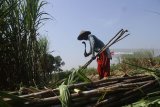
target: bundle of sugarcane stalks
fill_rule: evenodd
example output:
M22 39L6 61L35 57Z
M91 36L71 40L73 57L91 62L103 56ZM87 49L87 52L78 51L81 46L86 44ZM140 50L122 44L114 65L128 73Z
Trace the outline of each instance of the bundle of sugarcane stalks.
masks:
M160 90L160 85L157 79L154 77L150 75L137 75L139 76L135 76L121 77L104 79L96 81L85 83L81 83L69 85L67 85L70 95L69 99L71 107L117 107L133 103L138 100L142 98L147 96L148 93L154 92ZM20 97L28 100L24 103L26 107L30 106L37 107L44 107L42 106L49 107L61 107L63 102L60 99L60 92L59 88L55 89L50 89L42 90L38 92L19 96Z

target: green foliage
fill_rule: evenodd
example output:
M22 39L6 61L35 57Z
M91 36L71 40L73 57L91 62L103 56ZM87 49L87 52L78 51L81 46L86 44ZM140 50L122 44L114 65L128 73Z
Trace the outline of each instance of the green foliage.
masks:
M111 71L114 72L119 72L121 71L126 72L133 75L139 73L147 73L154 76L160 83L160 70L158 69L157 69L160 63L159 62L159 57L154 57L154 55L153 51L142 51L140 52L136 52L132 55L123 55L122 58L122 62L118 63L120 64L115 65L111 65ZM124 106L125 107L159 107L160 105L160 98L159 94L160 96L159 92L157 95L151 95L153 96L148 95L148 97L142 99L137 102L134 103L130 105ZM149 93L152 94L154 93ZM128 72L129 71L131 72Z
M91 82L91 80L86 76L84 72L86 70L81 67L77 70L74 70L73 68L73 70L68 76L68 78L67 76L59 87L60 91L60 100L62 104L62 107L70 107L71 106L70 103L70 95L67 85L68 85L79 82L79 81L84 82Z
M43 24L43 22L50 18L46 18L47 13L43 11L42 10L43 6L47 4L45 1L37 0L1 0L0 3L0 58L0 75L3 75L0 80L0 85L1 83L0 89L13 89L17 88L20 83L22 83L26 86L34 85L35 83L38 84L44 84L49 81L48 80L53 70L56 71L61 71L60 67L65 64L63 63L60 56L54 57L50 54L46 53L48 52L48 42L46 38L39 38L40 34L39 34L38 30Z
M159 57L155 57L154 55L154 51L150 50L142 50L140 51L135 52L132 54L126 55L122 55L120 58L120 60L121 58L120 63L111 65L111 73L116 75L118 73L122 72L123 74L126 73L131 75L135 75L140 73L144 73L147 72L143 69L139 69L139 68L135 66L131 66L127 64L125 63L127 63L140 66L143 67L152 69L157 68L159 68L160 62L159 63L160 59Z
M153 92L148 94L147 97L146 97L135 103L131 104L131 106L138 107L159 107L160 105L160 91L156 91L158 92ZM137 67L135 68L144 70L155 77L158 82L160 83L160 70L155 69L151 69L140 66L136 64L135 66L135 64L131 64L127 62L124 63L130 66ZM126 106L124 107L128 107L130 106Z
M48 41L44 36L43 38L39 38L38 42L39 46L38 44L39 48L40 62L39 67L40 73L42 73L43 74L41 78L43 78L43 82L44 80L46 84L52 79L52 72L55 71L53 72L58 72L62 71L61 66L63 66L65 64L62 60L60 56L55 56L55 57L51 54L48 53Z
M97 74L97 69L96 69L92 67L88 68L87 68L83 70L83 71L86 76L90 76L93 75L93 76Z
M54 56L54 60L53 67L54 65L53 71L62 71L61 66L65 65L65 63L63 62L61 57L60 56L56 56L55 58Z
M70 102L71 98L70 99L71 96L67 85L61 85L59 86L60 94L60 99L62 106L63 107L71 107L71 102L70 104L71 100Z
M0 11L1 15L0 28L1 28L0 33L0 42L1 40L0 49L1 53L0 58L1 62L0 67L0 75L4 75L3 76L0 81L1 86L0 89L7 89L5 88L10 87L14 88L18 83L22 82L26 85L31 85L33 84L32 79L36 80L38 83L39 75L38 67L39 63L39 53L37 41L37 37L39 34L37 31L43 19L42 17L45 13L40 10L45 3L46 2L41 2L38 0L25 0L21 1L15 0L4 0L1 2Z
M66 85L67 84L71 84L75 82L90 81L88 78L90 76L94 76L98 73L97 72L95 68L87 68L82 70L84 71L81 71L81 66L79 69L75 69L73 68L70 70L68 70L60 72L56 72L52 74L52 80L51 80L49 85L53 87L60 85L61 82L65 80ZM82 73L77 73L80 72Z
M141 100L134 103L130 105L124 106L125 107L159 107L160 105L160 96L155 96L153 97L149 97L142 99Z
M57 88L60 84L61 86L61 84L64 80L66 78L71 74L71 71L62 71L60 72L56 72L51 74L51 78L49 82L48 87L55 88Z
M155 64L154 51L150 50L141 50L143 51L139 51L132 53L134 54L128 55L123 55L122 58L122 63L125 62L131 63L134 64L145 67L150 67L155 66L156 62Z

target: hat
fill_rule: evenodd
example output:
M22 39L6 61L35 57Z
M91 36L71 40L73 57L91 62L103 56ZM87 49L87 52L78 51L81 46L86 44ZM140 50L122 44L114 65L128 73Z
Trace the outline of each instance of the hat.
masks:
M85 37L89 35L90 34L92 33L89 31L81 31L77 39L79 40L83 40L84 38Z

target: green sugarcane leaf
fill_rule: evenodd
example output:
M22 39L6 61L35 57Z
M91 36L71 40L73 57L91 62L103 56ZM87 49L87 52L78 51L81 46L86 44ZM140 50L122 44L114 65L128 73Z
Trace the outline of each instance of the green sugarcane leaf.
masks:
M71 107L71 103L70 102L71 99L70 96L71 98L69 90L67 85L61 85L59 86L60 94L60 99L62 106L63 107Z

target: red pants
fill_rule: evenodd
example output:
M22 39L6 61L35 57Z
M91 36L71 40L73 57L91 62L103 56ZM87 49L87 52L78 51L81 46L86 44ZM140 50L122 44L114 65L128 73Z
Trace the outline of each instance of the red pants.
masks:
M97 69L100 79L102 79L102 78L110 76L110 60L107 56L106 51L102 52L99 56L98 58L97 56L97 62L98 66Z

